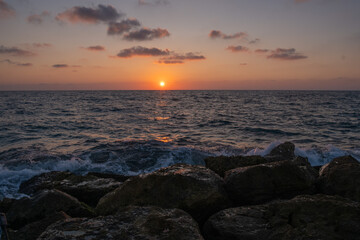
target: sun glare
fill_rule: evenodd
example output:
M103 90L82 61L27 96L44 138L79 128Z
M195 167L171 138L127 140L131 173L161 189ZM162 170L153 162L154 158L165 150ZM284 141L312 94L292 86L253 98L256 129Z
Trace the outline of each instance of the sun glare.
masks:
M165 82L161 81L160 84L161 87L164 87L165 86Z

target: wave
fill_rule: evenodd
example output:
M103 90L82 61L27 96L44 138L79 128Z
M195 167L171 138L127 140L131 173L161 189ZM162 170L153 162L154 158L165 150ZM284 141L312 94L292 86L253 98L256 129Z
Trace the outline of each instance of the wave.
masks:
M263 148L245 147L247 148L238 148L231 146L211 144L196 144L180 146L172 142L165 142L154 140L147 141L142 140L138 141L121 141L103 144L98 145L89 149L66 154L48 151L44 146L36 145L26 148L11 149L0 153L0 198L4 197L19 198L25 195L17 193L18 188L21 182L41 173L52 171L69 171L79 174L85 174L89 172L96 172L113 173L125 175L136 175L151 172L163 167L166 167L178 163L183 163L197 165L204 165L204 159L209 156L216 156L223 155L227 156L236 155L259 155L263 156L269 153L273 148L283 142L275 141ZM346 151L331 145L323 147L313 146L309 148L302 148L296 147L295 154L299 156L307 157L313 166L323 165L332 160L333 158L345 155L351 155L360 161L360 149L350 151Z

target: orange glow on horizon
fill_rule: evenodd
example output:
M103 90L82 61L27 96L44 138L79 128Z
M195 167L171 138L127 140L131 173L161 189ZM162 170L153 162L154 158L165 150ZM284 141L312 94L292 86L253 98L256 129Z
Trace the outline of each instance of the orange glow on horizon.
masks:
M160 84L161 87L165 87L165 82L163 81L161 81Z

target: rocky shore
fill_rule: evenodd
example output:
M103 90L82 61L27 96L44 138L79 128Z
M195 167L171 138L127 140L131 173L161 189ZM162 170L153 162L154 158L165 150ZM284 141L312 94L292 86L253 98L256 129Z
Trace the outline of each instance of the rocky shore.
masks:
M243 239L265 240L278 239L360 239L360 163L350 156L336 158L319 169L313 168L305 158L294 156L294 144L287 142L277 147L264 157L254 156L212 157L205 159L206 166L178 164L147 174L132 177L109 174L91 173L84 176L79 176L69 172L50 172L36 176L21 184L19 192L29 195L29 198L15 199L3 199L0 203L0 211L6 214L8 223L7 228L10 240L50 240L67 239L71 240L114 239L167 239L182 240L201 239L210 240Z

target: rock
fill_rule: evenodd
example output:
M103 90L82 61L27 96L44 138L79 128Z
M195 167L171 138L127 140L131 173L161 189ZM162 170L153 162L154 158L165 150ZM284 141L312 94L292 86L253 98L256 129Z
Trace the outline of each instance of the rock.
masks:
M81 201L91 206L95 206L101 197L107 193L112 191L121 185L121 182L117 181L112 178L102 178L93 175L81 176L68 172L48 172L36 176L27 181L24 182L20 185L19 192L27 194L31 196L37 192L41 190L50 189L57 189L61 191L69 194L77 198Z
M203 240L196 222L184 211L177 209L163 209L156 207L129 207L120 210L116 215L102 216L90 219L86 218L69 219L55 223L48 228L37 240L77 239L75 240L104 239L110 240L114 239L128 240L139 239L146 240L161 239L184 240Z
M7 218L10 228L16 230L30 223L35 222L50 216L58 212L63 211L73 217L87 217L94 216L93 210L85 204L81 203L75 198L67 194L57 190L45 190L30 198L25 198L15 201L11 206L7 214Z
M229 203L223 185L223 179L210 170L202 166L194 166L182 164L178 164L147 174L134 177L128 180L117 189L101 198L97 206L97 212L102 215L114 214L121 206L135 205L140 206L153 205L165 208L179 208L184 210L194 217L200 223L207 219L211 214L228 206Z
M358 201L360 201L360 164L357 160L350 156L346 156L342 157L336 158L329 163L325 165L320 169L319 174L319 178L317 184L319 191L325 194L338 195Z
M1 200L0 203L0 212L7 212L10 208L14 201L16 201L16 199L6 198L5 198Z
M218 157L209 157L205 159L204 160L207 168L211 169L222 177L224 177L226 171L240 167L243 167L256 165L266 163L268 162L268 160L260 156L232 156L228 157L224 156L220 156Z
M326 240L331 239L360 239L360 204L343 198L323 195L306 195L295 197L294 199L275 202L263 205L259 205L226 209L217 213L210 217L204 225L203 231L206 239L211 240L240 239L272 240L283 239L283 240L302 239Z
M299 162L289 161L283 161L257 165L253 166L239 168L228 171L225 176L225 188L230 198L236 205L255 204L262 203L277 198L290 198L296 195L305 194L314 192L314 185L316 178L316 172L310 171L307 166L301 166L301 159Z
M268 159L268 161L276 161L291 160L295 158L295 152L294 154L295 149L295 145L293 143L289 142L285 142L272 149L270 153L265 156L266 159Z
M111 173L106 173L94 172L90 172L86 175L89 176L94 176L100 178L108 178L113 179L119 182L123 182L130 178L131 176L120 175Z
M12 240L35 240L39 237L42 232L46 230L47 227L54 223L58 221L63 220L70 218L68 215L63 212L55 212L55 213L44 218L38 221L33 222L26 225L20 229L18 230L9 230L9 238Z

